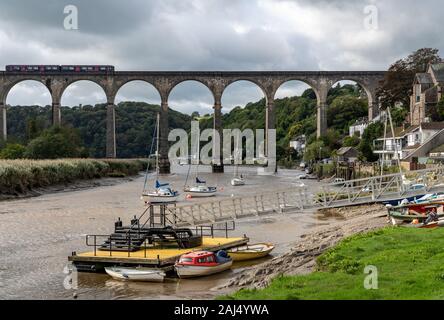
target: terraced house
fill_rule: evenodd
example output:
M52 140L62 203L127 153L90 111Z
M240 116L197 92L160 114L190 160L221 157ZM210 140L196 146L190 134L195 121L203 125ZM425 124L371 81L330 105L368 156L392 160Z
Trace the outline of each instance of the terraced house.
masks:
M441 149L444 144L444 122L433 121L436 115L438 102L443 98L444 78L444 62L429 65L427 72L423 73L417 73L414 78L413 87L413 92L410 98L410 111L407 123L403 127L395 128L395 137L392 136L391 132L387 132L386 136L375 140L374 145L374 153L379 155L383 161L390 162L397 159L401 160L406 168L416 169L418 164L424 164L431 159L437 159L437 157L431 157L430 153L435 154L437 149Z

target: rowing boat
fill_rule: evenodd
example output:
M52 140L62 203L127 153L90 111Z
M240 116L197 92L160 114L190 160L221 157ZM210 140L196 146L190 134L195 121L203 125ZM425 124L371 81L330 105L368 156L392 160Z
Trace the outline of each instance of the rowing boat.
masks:
M163 282L166 275L162 270L155 269L149 268L135 268L113 267L105 267L106 273L115 279L122 280L140 281L155 282Z
M273 244L265 243L258 243L256 244L246 245L233 248L229 249L228 252L229 256L235 261L240 261L251 260L261 258L267 256L274 248Z

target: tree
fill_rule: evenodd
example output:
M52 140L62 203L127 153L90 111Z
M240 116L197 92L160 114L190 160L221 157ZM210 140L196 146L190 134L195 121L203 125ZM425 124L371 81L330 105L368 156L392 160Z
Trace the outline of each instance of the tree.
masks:
M320 160L324 158L329 157L331 152L329 148L325 146L323 141L321 140L315 140L315 141L308 145L305 150L304 155L304 161L309 162L309 161Z
M56 126L46 130L38 137L32 140L28 145L24 154L25 158L38 159L45 159L66 158L81 157L85 155L85 151L81 144L79 133L75 129Z
M378 138L383 134L384 127L381 122L377 122L371 124L365 129L360 142L358 149L363 159L370 162L376 161L378 158L373 152L373 141Z
M327 112L327 123L329 127L339 131L339 133L343 134L347 132L350 125L358 119L366 116L368 112L368 103L362 99L348 95L343 96L339 96L333 100L332 104L328 107Z
M406 117L408 113L408 112L405 108L401 107L396 107L391 109L390 109L392 120L395 126L400 126L406 121Z
M26 147L20 144L14 143L13 144L9 143L0 151L0 158L3 159L19 159L24 157L24 152L25 154Z
M425 72L429 63L436 63L442 61L438 54L439 49L426 48L415 51L406 58L399 60L392 64L386 74L381 87L377 90L377 94L380 98L380 101L383 108L392 107L398 102L402 103L404 108L408 108L410 101L410 97L412 93L412 85L415 74L418 73Z
M361 140L358 136L354 135L352 136L348 136L343 139L343 146L346 147L357 147L359 144Z

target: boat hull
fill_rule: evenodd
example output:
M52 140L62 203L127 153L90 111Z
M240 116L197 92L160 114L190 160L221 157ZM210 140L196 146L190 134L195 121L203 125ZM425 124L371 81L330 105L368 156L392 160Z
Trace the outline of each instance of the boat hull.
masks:
M118 280L133 281L158 282L163 282L165 277L165 273L160 270L148 269L144 269L116 268L114 267L110 268L106 267L104 271L113 278Z
M167 203L176 202L179 196L178 195L174 196L162 196L151 194L144 194L143 193L142 198L145 203L149 203L153 204L158 203Z
M186 194L191 196L194 197L212 197L216 195L216 190L212 191L203 192L197 191L187 191Z
M235 179L237 178L231 180L231 185L234 186L240 186L245 185L245 181L242 179Z
M270 254L274 247L272 244L256 244L243 246L235 248L228 250L228 255L235 261L241 261L252 260L262 258Z
M230 261L214 266L209 266L187 265L182 265L184 264L175 265L175 269L177 274L180 278L190 278L197 277L206 276L222 272L231 268L233 260L228 260Z

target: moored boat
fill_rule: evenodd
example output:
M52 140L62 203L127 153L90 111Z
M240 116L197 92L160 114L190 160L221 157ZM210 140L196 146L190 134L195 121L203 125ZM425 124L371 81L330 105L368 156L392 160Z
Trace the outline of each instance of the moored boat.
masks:
M228 255L235 261L240 261L251 260L261 258L267 256L274 248L273 244L267 243L255 243L257 244L246 245L233 248L228 250Z
M206 276L222 272L229 269L232 265L233 261L226 253L225 251L220 251L216 254L212 252L206 251L197 251L182 255L179 260L175 265L175 269L177 274L180 278L186 278L195 277Z
M192 197L211 197L216 195L217 189L218 188L214 187L203 185L200 185L191 187L184 189L187 195L188 195Z
M148 189L147 186L148 177L149 169L149 165L148 163L145 178L144 187L142 193L141 199L147 204L151 204L166 203L176 202L179 196L179 192L171 188L168 183L160 183L158 179L159 179L159 125L160 119L158 113L157 120L155 129L157 132L156 137L153 141L151 148L151 152L154 145L154 140L157 141L155 157L156 157L156 179L154 189Z
M146 268L136 268L114 267L105 267L106 273L115 279L122 280L138 281L157 282L163 282L166 275L162 270Z

